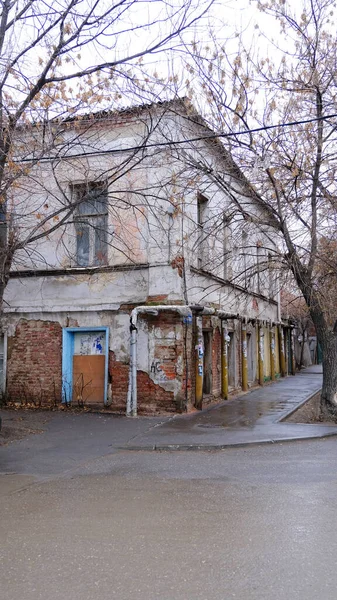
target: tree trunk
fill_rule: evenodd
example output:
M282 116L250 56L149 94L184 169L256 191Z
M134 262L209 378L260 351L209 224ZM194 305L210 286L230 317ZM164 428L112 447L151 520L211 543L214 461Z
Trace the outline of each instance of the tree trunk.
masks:
M296 252L292 249L292 263L289 265L292 271L309 309L311 318L314 324L318 341L321 345L322 353L323 381L320 406L322 419L329 419L337 421L337 323L332 331L325 317L323 308L320 302L320 298L315 289L311 278L306 267L302 265Z
M322 349L323 382L321 398L321 416L324 418L337 418L337 334L330 332L323 340L320 341Z

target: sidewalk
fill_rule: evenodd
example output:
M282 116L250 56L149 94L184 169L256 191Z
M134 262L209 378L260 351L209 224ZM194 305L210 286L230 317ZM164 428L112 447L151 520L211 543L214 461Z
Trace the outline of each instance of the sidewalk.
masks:
M120 451L141 450L219 450L231 447L255 444L322 438L337 434L337 425L313 425L279 422L282 418L320 389L322 379L321 368L311 367L293 377L291 376L204 411L188 415L129 418L107 414L60 412L42 413L47 419L41 434L31 435L0 448L0 473L17 473L44 478L74 472L79 468L90 469L96 460ZM2 411L4 422L13 414Z
M235 446L321 438L337 434L337 425L301 424L280 422L283 418L320 389L322 380L322 366L312 366L295 375L291 376L248 393L238 398L225 402L217 406L193 415L179 415L156 426L134 438L122 447L132 450L168 450L219 449Z

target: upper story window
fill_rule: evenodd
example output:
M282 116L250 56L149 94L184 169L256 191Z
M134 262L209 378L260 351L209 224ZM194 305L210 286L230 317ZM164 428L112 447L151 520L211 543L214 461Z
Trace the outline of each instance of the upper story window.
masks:
M242 281L245 288L247 288L248 287L250 278L249 277L249 270L248 247L248 234L246 230L243 230L241 234L242 244L241 252L242 258Z
M72 186L73 199L77 206L74 220L76 232L76 261L78 266L97 266L107 264L107 257L108 201L108 190L106 182L88 182Z
M198 194L197 201L197 215L198 237L198 268L206 268L208 261L208 234L207 229L209 214L209 203L207 198L200 194Z
M231 259L232 247L231 233L230 226L230 221L225 212L222 216L223 226L223 276L226 281L232 277Z
M269 252L268 255L268 276L269 294L269 298L274 299L275 295L275 273L274 268L273 257L271 252Z
M257 292L260 294L264 293L263 292L263 273L264 253L264 249L262 245L262 241L258 240L256 250L257 255L256 257L257 269L256 267L257 273Z

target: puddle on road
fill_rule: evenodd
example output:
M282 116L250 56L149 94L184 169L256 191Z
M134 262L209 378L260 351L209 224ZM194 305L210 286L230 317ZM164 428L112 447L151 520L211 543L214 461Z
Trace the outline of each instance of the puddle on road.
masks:
M251 428L255 426L258 420L262 419L262 417L273 417L275 413L278 413L286 407L287 403L286 401L281 402L265 401L252 402L247 399L243 399L231 404L226 405L213 412L217 414L210 413L205 423L199 423L199 426L232 428L243 427Z
M275 415L283 411L289 404L286 398L281 401L265 400L258 401L243 397L224 405L196 415L194 415L189 418L176 419L172 424L174 428L185 429L189 429L191 425L200 428L253 428L262 418L267 418L273 421Z

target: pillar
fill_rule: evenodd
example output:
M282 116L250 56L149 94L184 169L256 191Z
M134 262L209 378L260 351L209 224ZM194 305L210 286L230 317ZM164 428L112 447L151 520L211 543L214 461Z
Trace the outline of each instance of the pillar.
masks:
M202 326L202 317L196 317L196 360L195 391L195 408L202 410L203 393L203 389L204 351L204 346Z
M275 335L275 331L273 326L271 326L270 331L270 353L271 373L271 380L275 382Z
M246 323L242 322L241 336L242 342L242 390L244 391L248 391L248 371L247 348L247 330Z
M228 399L228 347L230 338L229 337L227 327L227 323L223 321L222 324L222 358L221 362L222 382L222 396L224 399Z
M285 346L284 333L282 325L279 325L278 329L279 339L280 360L280 364L281 376L284 377L286 376L286 363Z
M259 384L262 386L264 383L264 332L262 323L258 325L258 376Z

